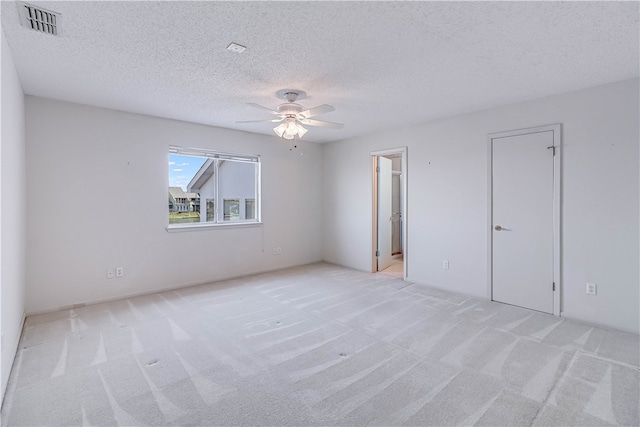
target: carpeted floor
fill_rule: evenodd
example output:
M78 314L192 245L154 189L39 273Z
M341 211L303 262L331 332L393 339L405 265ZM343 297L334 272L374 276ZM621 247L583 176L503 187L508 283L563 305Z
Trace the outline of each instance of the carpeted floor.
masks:
M363 273L323 263L276 272L28 318L2 410L3 425L298 425L385 425L639 425L639 337L510 306L412 284L387 275Z

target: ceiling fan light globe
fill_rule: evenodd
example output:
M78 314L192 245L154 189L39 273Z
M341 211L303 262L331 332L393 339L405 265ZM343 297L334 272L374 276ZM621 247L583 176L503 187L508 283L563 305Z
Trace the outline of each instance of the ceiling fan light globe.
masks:
M286 133L286 132L281 136L285 139L290 140L294 139L295 135L292 135Z
M292 137L298 134L298 127L294 124L290 123L292 124L289 124L284 134Z
M306 134L308 130L303 127L299 125L297 126L298 130L298 135L300 139L304 134Z
M280 137L283 137L283 135L287 129L287 124L283 123L273 129L276 134Z

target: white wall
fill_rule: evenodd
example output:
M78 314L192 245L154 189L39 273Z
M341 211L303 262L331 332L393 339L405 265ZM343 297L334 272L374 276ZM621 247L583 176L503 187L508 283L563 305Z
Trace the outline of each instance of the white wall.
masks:
M321 234L321 146L303 143L297 151L290 152L287 142L277 138L27 96L26 105L28 239L27 256L27 313L40 312L80 303L86 303L248 274L319 261L322 257ZM263 226L225 228L169 233L165 230L167 223L168 145L204 148L262 155L262 202ZM106 279L106 268L124 266L125 277ZM282 255L272 255L272 247L282 247Z
M1 115L0 170L0 287L2 348L0 369L1 375L1 397L3 399L21 333L25 302L25 218L26 214L25 155L24 96L10 50L5 39L4 32L0 29L1 47Z
M563 124L562 281L562 313L566 316L634 332L639 332L639 124L639 86L637 78L561 95L408 127L383 134L377 134L326 145L324 152L324 248L325 260L361 270L371 271L371 151L408 145L408 252L408 279L476 296L487 297L487 137L489 133L556 123ZM598 296L586 296L585 282L598 283ZM441 268L443 260L450 260L450 270Z
M562 310L565 316L638 332L639 268L638 79L428 123L323 146L307 144L290 153L287 144L276 138L31 97L26 97L28 242L27 253L27 311L35 312L286 267L323 259L362 270L371 270L371 151L408 145L408 279L478 296L486 297L487 151L487 133L554 123L563 123L563 229ZM263 155L263 227L166 233L167 149L172 144ZM124 266L126 277L106 280L106 268ZM597 297L587 296L583 289L588 280L599 284ZM272 247L282 246L284 255L272 256ZM450 270L440 268L444 259L450 260Z

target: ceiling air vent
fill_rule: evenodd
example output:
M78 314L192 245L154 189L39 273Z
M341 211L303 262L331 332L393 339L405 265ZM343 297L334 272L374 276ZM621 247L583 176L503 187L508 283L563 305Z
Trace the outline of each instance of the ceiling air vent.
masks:
M21 24L25 27L40 32L53 35L58 35L58 26L59 14L55 12L47 10L43 8L26 3L18 2Z

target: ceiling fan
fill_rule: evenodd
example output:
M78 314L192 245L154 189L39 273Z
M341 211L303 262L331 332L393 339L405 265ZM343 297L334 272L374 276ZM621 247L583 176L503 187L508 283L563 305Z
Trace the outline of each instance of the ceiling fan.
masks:
M260 109L265 110L278 117L274 119L241 121L235 123L251 123L264 122L281 123L273 129L278 136L290 140L296 137L300 138L308 131L302 125L325 127L337 129L344 128L343 124L313 119L310 118L329 112L335 111L335 107L325 104L309 109L304 109L302 105L295 103L298 98L306 95L303 91L295 90L283 90L278 92L279 97L288 101L279 105L276 111L255 103L246 103L249 105Z

